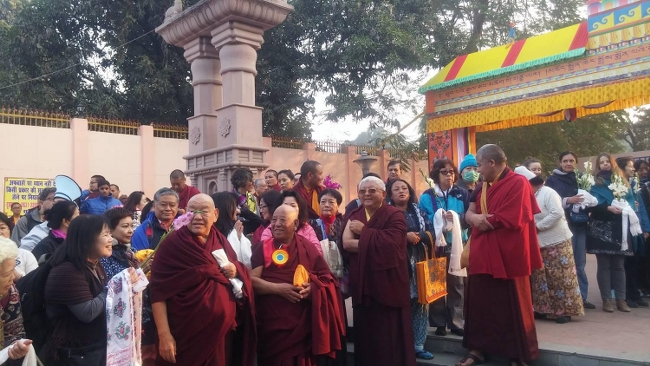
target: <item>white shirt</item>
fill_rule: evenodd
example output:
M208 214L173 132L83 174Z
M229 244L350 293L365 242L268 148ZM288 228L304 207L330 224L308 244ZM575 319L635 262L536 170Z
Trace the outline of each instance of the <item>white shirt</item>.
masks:
M572 238L572 234L568 226L563 207L561 198L557 192L549 187L542 186L535 194L541 213L535 214L535 221L537 229L539 230L538 237L540 247L545 247L559 244Z
M36 245L46 238L50 231L50 229L47 225L47 221L36 226L22 239L19 247L30 252L34 249Z
M21 248L18 248L18 255L16 259L16 269L21 275L23 278L25 275L38 268L38 264L36 258L31 252Z

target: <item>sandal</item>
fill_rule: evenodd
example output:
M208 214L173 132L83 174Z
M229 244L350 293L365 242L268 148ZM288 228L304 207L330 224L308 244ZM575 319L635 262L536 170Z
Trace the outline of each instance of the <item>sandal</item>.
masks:
M417 358L425 360L430 360L434 359L434 355L429 352L425 350L416 350L416 354L415 352L416 358Z
M471 353L468 353L467 355L456 364L456 366L464 366L466 362L471 360L473 362L470 364L466 366L475 366L483 364L485 361L485 359L481 359L481 358Z

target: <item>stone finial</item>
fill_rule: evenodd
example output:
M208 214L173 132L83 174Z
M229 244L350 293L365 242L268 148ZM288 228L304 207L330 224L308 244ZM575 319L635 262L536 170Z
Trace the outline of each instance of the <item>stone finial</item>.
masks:
M182 0L175 0L173 5L169 8L167 10L165 14L165 18L164 23L166 23L177 16L182 13L183 9Z

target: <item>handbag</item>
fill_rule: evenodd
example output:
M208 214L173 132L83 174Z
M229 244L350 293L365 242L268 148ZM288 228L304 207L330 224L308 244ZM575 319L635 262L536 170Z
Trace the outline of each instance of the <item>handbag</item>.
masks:
M468 268L469 266L470 245L471 237L470 237L465 245L464 245L460 260L461 265L461 269ZM482 214L488 214L487 203L487 184L485 181L482 185L482 191L480 203L481 209Z
M430 259L428 253L427 246L424 244L425 252L425 260L415 264L416 272L418 299L418 303L425 305L429 304L447 295L447 287L446 283L447 269L447 260L445 257L437 258L434 250ZM432 244L433 240L431 234L427 232L430 237Z
M320 218L317 221L321 229L324 239L320 241L320 245L322 250L322 255L329 267L333 275L337 278L341 278L343 275L343 259L336 242L329 240L325 231L325 227L323 222Z
M579 210L578 214L572 210L570 212L570 219L572 223L579 224L584 224L589 222L589 214L583 210Z

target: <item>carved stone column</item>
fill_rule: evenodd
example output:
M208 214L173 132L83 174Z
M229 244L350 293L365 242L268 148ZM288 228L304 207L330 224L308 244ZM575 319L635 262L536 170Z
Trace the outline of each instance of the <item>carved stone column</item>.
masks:
M255 106L255 84L257 51L263 45L263 32L283 22L294 8L284 0L205 0L181 12L175 7L165 21L156 31L169 43L185 49L185 57L191 64L194 92L194 102L195 116L188 119L189 124L190 154L184 157L187 161L187 174L195 177L198 188L207 193L216 184L219 191L231 190L230 178L234 169L247 166L257 175L269 166L265 162L265 148L262 139L262 108Z
M189 150L190 155L217 147L217 115L216 110L222 106L222 85L219 56L218 52L211 43L209 37L198 37L185 45L185 58L191 64L192 80L194 91L194 116L187 119L190 143Z

